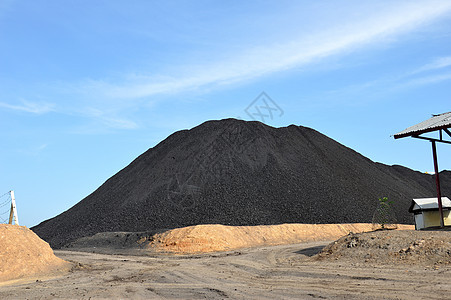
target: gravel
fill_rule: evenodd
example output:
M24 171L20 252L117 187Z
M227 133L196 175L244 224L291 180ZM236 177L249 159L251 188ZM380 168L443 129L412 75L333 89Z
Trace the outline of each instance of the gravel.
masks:
M399 223L411 224L414 218L408 211L411 199L417 197L433 197L435 193L434 177L400 166L389 166L374 162L351 149L310 128L292 125L281 128L274 128L258 122L225 119L218 121L209 121L189 130L178 131L137 158L129 165L109 179L95 191L67 211L32 228L40 237L49 242L52 247L58 248L80 237L89 236L99 232L127 231L137 232L202 224L253 225L291 223L370 223L379 198L385 196L394 201L394 211ZM445 170L441 175L443 196L451 194L451 172Z
M420 231L406 230L402 231L394 230L382 230L380 231L352 234L347 235L328 245L318 254L314 258L320 260L334 260L347 261L347 263L362 263L389 264L393 265L400 264L412 264L430 266L444 265L448 266L451 262L451 232L447 231Z

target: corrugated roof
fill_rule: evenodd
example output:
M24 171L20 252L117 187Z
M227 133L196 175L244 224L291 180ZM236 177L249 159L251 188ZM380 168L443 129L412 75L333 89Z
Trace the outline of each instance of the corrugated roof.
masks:
M451 112L443 113L444 114L435 115L431 118L427 120L415 125L408 128L394 135L395 139L409 136L418 135L424 133L430 132L445 128L451 128Z
M419 199L413 199L410 208L409 207L409 212L419 211L430 210L434 210L438 209L438 199L436 198L421 198ZM442 208L451 208L451 201L449 198L445 197L441 197L442 204Z

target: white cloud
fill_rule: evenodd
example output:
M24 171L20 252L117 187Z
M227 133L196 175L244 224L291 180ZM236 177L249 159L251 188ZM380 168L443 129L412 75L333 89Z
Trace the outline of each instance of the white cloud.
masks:
M422 73L428 71L436 70L444 68L451 66L451 56L447 56L445 57L441 57L437 58L432 62L421 67L414 71L409 74L411 75Z
M0 107L1 107L12 110L19 111L36 114L42 114L50 112L55 111L55 105L50 103L39 103L22 100L20 105L15 104L11 104L3 102L0 102Z
M38 152L39 151L41 151L45 149L46 147L47 149L48 144L43 144L37 147Z
M431 75L413 79L409 81L402 85L402 87L418 86L421 85L433 84L448 80L451 80L451 73L443 73L445 74Z
M18 150L18 152L29 156L37 156L41 154L48 146L48 144L47 143L36 146L31 146L25 149L22 149Z
M430 62L417 67L412 71L408 71L401 74L394 75L378 78L368 81L341 87L333 90L323 91L319 97L322 100L316 102L321 103L327 99L333 99L333 101L327 101L327 105L361 105L366 103L384 98L381 94L391 93L395 91L402 91L407 89L411 90L423 86L437 84L441 82L451 80L451 73L449 69L444 69L451 66L451 56L445 56L432 59ZM364 99L360 96L364 94ZM339 102L337 99L341 99Z
M116 117L114 112L103 111L98 109L92 108L86 108L82 114L94 120L99 122L105 126L109 128L120 129L135 129L139 128L138 123L122 118Z
M179 76L165 76L162 81L161 76L143 78L139 76L139 82L128 81L122 84L115 84L102 81L90 81L84 88L88 90L115 98L139 98L162 94L172 94L191 90L204 89L254 79L274 73L299 67L326 57L354 51L360 47L393 42L400 35L411 31L422 26L426 23L451 12L451 2L418 3L407 2L400 4L396 3L388 5L384 11L377 11L370 15L339 25L334 29L323 32L300 36L295 38L290 42L255 47L244 53L235 53L229 60L203 65L184 66L180 68ZM428 68L439 68L450 64L449 58L444 58Z
M130 120L118 118L107 117L103 117L101 120L102 122L110 128L123 129L135 129L139 128L139 127L137 123Z
M438 83L444 81L451 79L451 72L443 70L451 65L451 56L442 57L436 58L431 62L417 68L414 71L408 72L399 76L382 80L374 81L374 85L380 86L383 85L387 86L392 85L397 87L395 88L411 88L416 86L420 86Z

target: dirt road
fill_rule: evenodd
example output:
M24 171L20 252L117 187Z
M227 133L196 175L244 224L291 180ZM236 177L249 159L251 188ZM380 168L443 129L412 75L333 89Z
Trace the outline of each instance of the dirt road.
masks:
M440 299L450 298L451 284L447 279L451 274L451 268L447 267L440 268L413 266L382 266L340 261L317 261L310 257L328 243L321 242L290 245L263 247L222 253L182 256L156 254L152 256L112 255L67 251L55 251L56 255L66 260L77 262L78 266L72 272L60 277L51 279L39 278L29 282L17 282L13 284L0 286L0 299L44 299L65 298L88 299L116 298L149 299L301 299Z

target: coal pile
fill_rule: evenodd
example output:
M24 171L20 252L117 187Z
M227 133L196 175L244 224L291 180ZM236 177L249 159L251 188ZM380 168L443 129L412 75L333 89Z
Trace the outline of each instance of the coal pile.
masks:
M274 128L259 122L250 122L232 119L208 121L192 129L176 132L153 148L146 151L125 168L109 179L95 191L67 211L32 228L42 238L58 248L80 237L92 235L99 232L127 231L134 232L174 228L200 224L249 225L292 223L370 223L379 198L385 196L394 201L394 210L399 223L412 223L413 217L407 212L411 199L417 197L433 197L435 193L435 184L433 176L414 171L401 166L389 166L374 162L311 128L293 125L282 128ZM451 195L451 172L445 171L441 175L443 195Z

